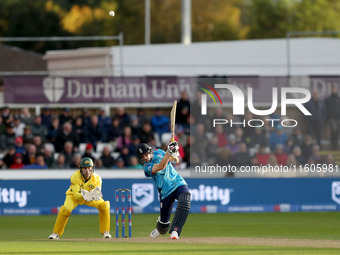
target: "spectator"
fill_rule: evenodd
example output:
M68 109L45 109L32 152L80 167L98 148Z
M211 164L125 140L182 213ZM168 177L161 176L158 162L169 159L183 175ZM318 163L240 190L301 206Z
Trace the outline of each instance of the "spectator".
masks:
M1 116L4 124L6 125L10 125L12 123L13 119L13 117L11 113L9 112L11 111L9 107L8 106L4 106L3 111L2 109L2 114Z
M41 116L35 116L34 120L34 124L31 127L32 132L33 136L40 136L42 140L45 140L47 137L48 132L47 127L43 126L41 122Z
M301 146L302 154L306 160L307 159L312 155L312 148L314 144L312 142L312 137L309 135L305 135L304 140L304 141Z
M286 143L287 139L287 136L285 132L284 134L283 127L284 126L278 125L277 125L275 129L275 132L273 132L270 134L269 143L271 150L273 151L275 150L277 145L280 144L282 145Z
M91 118L91 122L88 128L87 133L87 142L91 143L96 150L96 147L97 143L102 142L104 137L103 134L103 129L99 126L98 122L98 118L97 115L92 115Z
M117 143L117 140L119 136L123 133L123 129L120 127L119 120L118 118L113 118L112 121L110 128L108 129L106 133L105 138L106 143Z
M34 122L34 118L31 115L28 108L23 108L21 111L21 116L20 114L21 122L24 123L27 127L27 125L32 126Z
M148 123L145 123L142 127L142 132L140 136L141 142L142 143L149 143L150 140L154 139L154 132L152 130L151 124L147 122Z
M103 132L106 132L110 126L111 124L111 119L110 117L106 115L105 107L101 107L99 112L98 115L98 125L102 127Z
M59 116L59 125L62 126L63 126L63 124L67 122L72 123L73 119L71 115L70 117L70 109L66 107L64 108L63 108L62 112Z
M9 168L13 163L14 165L14 157L16 153L15 150L14 146L9 146L5 155L3 159L2 160L6 167L7 168Z
M143 166L142 165L138 163L138 161L137 157L133 156L131 158L130 156L129 168L132 169L143 169Z
M288 155L286 165L289 166L295 166L299 165L299 164L294 155L293 154L289 154L291 155Z
M165 133L169 132L170 118L162 113L162 112L161 108L156 108L155 113L155 114L151 119L151 124L154 132L156 133L161 137L163 133Z
M53 117L51 121L51 125L48 127L48 131L47 140L54 144L56 144L56 140L59 129L59 118L57 117Z
M20 169L24 168L25 164L24 166L22 156L20 153L16 153L14 157L14 162L11 166L10 164L10 169Z
M65 163L65 155L61 153L60 153L57 158L57 160L52 167L54 169L65 169L69 168Z
M329 122L331 133L330 141L332 146L333 151L334 150L338 150L339 139L340 129L340 98L338 94L338 85L334 85L332 86L331 95L325 100L325 104L327 113L327 117Z
M83 107L82 112L80 116L82 118L82 122L85 127L89 126L90 122L91 122L90 117L88 114L88 109L84 108Z
M310 101L309 101L305 104L305 108L311 113L311 115L307 115L305 116L307 129L307 134L312 135L314 132L317 142L317 144L321 147L322 132L324 123L326 118L326 110L325 105L318 97L318 92L315 88L312 92L312 97ZM340 115L339 118L340 120ZM340 129L340 124L339 127Z
M35 145L34 144L30 144L28 147L27 152L27 154L23 156L23 163L26 165L34 164L36 162L37 150Z
M65 143L68 141L72 142L72 145L77 148L79 147L79 142L78 137L74 131L73 132L71 123L67 122L63 124L63 128L62 129L58 131L56 138L55 144L55 148L57 152L61 152L63 148Z
M221 166L235 165L236 163L234 158L231 152L228 148L224 148L222 146L219 150L219 151L216 158L216 164L220 165ZM234 176L234 173L232 172L227 172L226 175L226 177L230 177Z
M130 153L128 147L126 147L126 146L122 148L120 157L124 160L124 166L127 167L129 166L130 157Z
M103 163L101 159L99 158L95 160L95 165L96 169L104 169Z
M334 166L337 165L336 161L334 159L332 154L327 154L324 159L323 162L323 163L329 165L327 166L332 165Z
M311 161L315 163L315 164L319 164L322 163L323 159L321 155L320 154L320 149L319 145L316 144L312 146L312 153L310 157L308 159L309 163Z
M78 153L75 153L72 158L72 162L68 167L68 168L75 169L79 169L81 158L82 160L82 156Z
M36 135L36 136L33 137L33 143L36 147L37 151L37 153L42 154L44 153L44 148L45 150L44 144L42 142L41 137Z
M201 153L205 155L208 149L209 141L206 135L205 127L204 124L200 123L196 125L196 128L194 136L196 141L199 141L199 146L202 152ZM169 140L168 142L170 142Z
M239 152L239 143L237 143L237 139L235 134L230 134L228 138L228 145L227 143L226 148L228 148L232 154L233 155L234 155Z
M217 137L218 141L217 147L218 145L219 149L220 147L224 147L228 145L228 141L226 137L227 136L224 130L222 125L217 125L215 128L215 132L214 136ZM236 137L234 134L235 139L236 141ZM201 124L197 124L197 126L199 125ZM202 123L201 125L203 125Z
M137 148L140 143L140 139L137 135L133 135L131 139L131 143L127 146L129 150L130 154L130 156L136 155Z
M138 121L141 127L146 123L150 121L148 117L146 116L145 111L143 108L138 108L137 111L137 115Z
M23 137L23 141L24 145L31 144L33 141L33 136L32 131L30 126L25 126L24 131Z
M248 152L246 143L241 143L239 146L239 152L237 152L234 156L235 160L235 164L238 166L250 166L251 164L251 158Z
M263 144L261 144L258 151L255 155L255 156L257 159L257 164L259 165L266 166L268 163L269 157L269 153L266 152L266 146Z
M235 129L236 140L237 141L235 142L239 144L245 142L246 144L246 140L244 136L244 132L242 128L239 127Z
M87 137L87 127L83 124L83 120L79 115L74 121L72 130L74 131L78 138L78 140L80 143L86 141Z
M50 108L47 106L46 106L42 109L41 120L41 124L45 126L47 129L50 125L51 127L52 121L52 116Z
M261 127L256 127L254 130L254 131L250 137L250 140L249 147L252 148L262 145L266 145L267 144L267 140L264 133L263 132L263 128Z
M14 132L16 137L20 136L22 137L24 133L24 129L25 125L24 123L21 123L20 117L17 115L14 116L13 124Z
M48 167L45 162L45 159L43 154L37 154L35 163L28 165L27 165L23 168L28 169L48 169Z
M282 166L285 166L287 162L288 156L283 150L283 145L281 144L277 144L275 150L275 156L277 160L277 163Z
M16 153L20 153L21 155L25 155L27 153L27 149L26 148L23 144L23 138L21 137L17 137L15 140L15 149Z
M4 124L4 123L1 116L0 117L0 138L2 134L3 135L5 133L6 127L8 125Z
M4 134L2 136L1 134L0 141L1 151L5 151L9 146L15 146L15 135L14 130L12 125L10 125L6 127L6 130Z
M178 122L178 125L183 127L186 125L190 112L190 104L188 94L189 93L185 90L184 89L181 93L181 97L178 102L177 106L176 115L176 125Z
M125 164L124 161L125 160L121 157L118 157L116 161L115 166L112 168L119 169L123 169Z
M62 154L64 154L65 158L65 164L68 166L70 166L73 160L73 154L74 156L73 147L73 143L71 141L67 141L66 143L65 141L64 148Z
M302 154L301 148L298 146L296 146L293 151L293 154L296 160L299 165L303 165L306 164L306 160L305 158Z
M139 121L138 117L134 115L135 116L131 116L131 124L130 124L132 135L135 135L140 136L142 131L142 127L139 123Z
M293 152L294 147L295 149L296 144L294 143L294 139L290 137L289 139L288 137L286 144L284 146L284 152L289 155L290 154L294 153Z
M131 142L132 135L130 127L125 127L122 135L118 137L117 143L117 147L119 151L122 150L123 147L128 146Z
M301 146L303 142L304 139L300 128L299 127L295 127L292 132L291 137L294 141L294 144L298 146Z
M276 157L274 154L269 154L268 163L269 166L277 166L279 165Z
M100 158L104 167L107 168L113 168L113 167L115 164L115 159L111 156L111 152L108 146L104 146L101 157Z
M44 149L44 153L45 161L48 167L48 168L52 168L55 163L55 161L54 156L52 151L49 147L45 147Z
M80 157L82 158L86 158L85 157L91 158L93 162L94 162L96 158L95 157L93 154L93 149L94 149L91 143L87 143L84 154Z
M123 107L119 107L118 109L117 107L117 112L114 117L119 119L121 129L122 128L123 128L130 125L130 116L126 113L124 108Z

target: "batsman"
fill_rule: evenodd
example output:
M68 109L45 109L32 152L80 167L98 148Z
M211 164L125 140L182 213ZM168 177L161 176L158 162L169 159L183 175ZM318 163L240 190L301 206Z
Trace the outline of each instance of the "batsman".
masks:
M156 184L160 197L160 216L157 221L156 229L151 232L150 237L154 239L161 235L165 235L169 229L170 239L178 239L185 223L190 210L191 200L190 201L191 195L186 182L177 172L170 161L171 157L173 158L178 157L178 145L176 141L174 141L169 144L166 152L160 149L153 151L149 145L144 143L140 144L137 149L137 156L140 163L144 165L144 172L147 177L151 177ZM170 218L173 205L177 198L178 203L172 223L170 228Z
M60 209L54 226L53 233L49 237L49 239L58 239L63 235L66 224L73 210L79 205L85 205L97 208L99 212L100 231L103 235L103 238L111 238L110 231L110 202L103 200L101 191L102 181L101 177L98 174L94 173L94 165L91 158L85 157L80 162L79 169L71 177L71 184L69 188L66 192L66 198L64 204Z

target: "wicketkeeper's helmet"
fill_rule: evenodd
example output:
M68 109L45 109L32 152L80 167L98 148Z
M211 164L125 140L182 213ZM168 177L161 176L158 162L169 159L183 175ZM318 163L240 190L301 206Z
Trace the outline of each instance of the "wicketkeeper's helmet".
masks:
M92 171L91 171L93 174L94 170L94 164L91 158L87 157L83 157L85 158L81 159L79 167L80 171L84 178L85 178L83 174L82 168L92 167Z
M141 143L137 148L137 155L138 161L140 164L144 164L146 163L144 159L143 160L143 155L147 154L145 153L150 153L152 158L153 154L153 151L151 147L150 145L149 147L149 145L145 143Z

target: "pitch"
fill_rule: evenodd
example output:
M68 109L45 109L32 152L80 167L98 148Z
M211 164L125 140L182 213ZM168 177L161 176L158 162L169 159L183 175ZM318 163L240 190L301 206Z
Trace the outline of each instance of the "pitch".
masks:
M94 254L98 253L117 254L172 254L177 253L194 254L340 254L340 226L339 222L340 214L336 212L315 212L311 213L261 213L239 214L191 214L179 240L170 240L167 234L152 241L148 236L156 224L157 214L133 214L133 238L107 239L100 238L99 230L98 215L72 215L61 240L47 240L48 236L53 227L55 215L39 216L0 216L0 223L1 228L0 237L0 254Z

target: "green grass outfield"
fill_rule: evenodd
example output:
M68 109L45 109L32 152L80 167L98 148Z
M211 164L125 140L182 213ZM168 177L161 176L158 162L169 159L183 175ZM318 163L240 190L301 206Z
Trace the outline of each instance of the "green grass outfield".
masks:
M150 232L155 228L157 216L156 214L139 214L133 215L133 236L132 240L116 239L100 239L98 215L71 215L63 237L59 240L47 240L51 233L57 215L31 216L0 216L0 254L173 254L277 254L340 254L340 226L340 213L330 212L305 213L264 213L230 214L190 214L187 223L179 240L169 240L168 235L154 240L148 238ZM115 237L114 215L111 215L111 234Z

